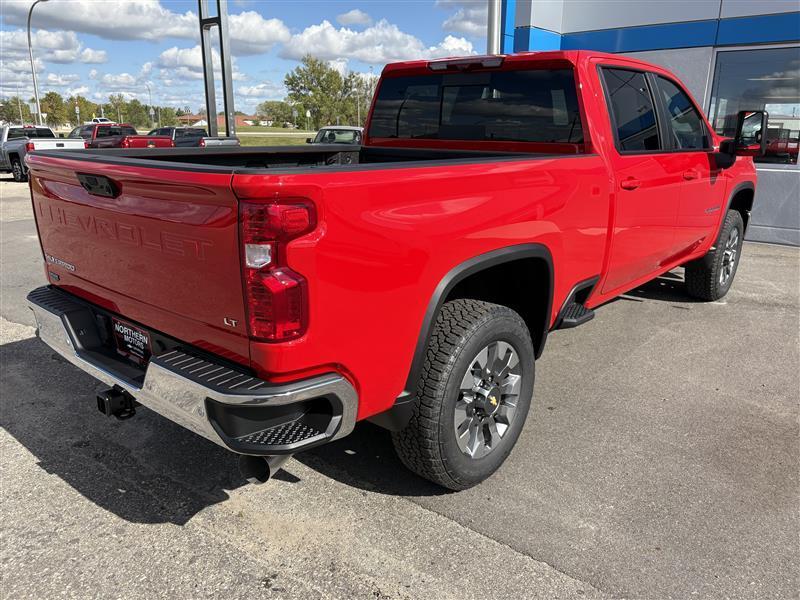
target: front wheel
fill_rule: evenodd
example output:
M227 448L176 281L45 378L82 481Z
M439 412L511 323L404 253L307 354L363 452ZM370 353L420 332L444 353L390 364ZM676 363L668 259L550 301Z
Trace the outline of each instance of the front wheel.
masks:
M705 256L686 265L685 270L685 278L687 291L691 296L708 301L715 301L725 296L731 287L740 259L744 234L744 225L741 214L737 211L731 210L727 212L714 248Z
M407 426L392 436L395 448L402 462L418 475L449 489L460 490L474 486L493 474L509 455L519 436L531 404L534 376L534 351L527 325L517 313L507 307L475 300L461 299L445 303L440 312L427 348L426 359L417 393L413 415Z
M14 181L19 182L23 182L27 181L27 177L25 173L21 162L19 158L15 157L11 160L12 173Z

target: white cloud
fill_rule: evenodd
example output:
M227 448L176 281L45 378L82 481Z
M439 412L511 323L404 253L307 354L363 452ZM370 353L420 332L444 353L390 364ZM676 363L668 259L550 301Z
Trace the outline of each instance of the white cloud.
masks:
M112 40L138 40L159 41L170 38L188 39L199 41L199 21L196 13L192 11L180 13L166 8L157 0L128 0L113 3L113 15L105 19L97 12L100 6L111 6L96 0L69 0L68 9L58 8L59 2L53 2L37 6L35 17L36 26L85 33ZM238 14L229 14L229 30L232 52L241 55L259 54L269 51L276 43L288 41L290 37L289 28L278 18L267 19L255 11L245 11ZM5 23L22 25L26 23L29 2L8 1L3 3Z
M265 19L256 11L247 11L240 14L229 16L229 30L231 41L231 51L238 55L247 55L264 53L268 51L277 43L286 43L291 37L290 31L282 21L275 18Z
M284 98L286 94L286 90L282 84L269 81L250 86L238 86L235 91L237 96L243 96L249 99L254 99L258 102L266 100L278 100Z
M84 48L74 31L49 31L40 29L32 32L32 45L34 54L37 60L53 63L67 64L76 62L89 63L105 62L107 58L105 51ZM0 31L0 45L3 49L3 60L25 59L28 57L27 34L23 29Z
M345 13L339 14L336 19L338 23L345 26L359 25L366 26L372 24L372 18L366 13L358 9L353 9Z
M139 81L137 77L126 72L116 74L104 74L97 79L97 80L102 88L108 90L130 90L133 88L138 87Z
M89 86L82 85L74 88L68 88L66 91L66 97L72 97L80 95L85 96L89 91Z
M81 79L80 76L76 74L57 74L51 72L45 77L43 83L50 86L55 86L62 87L67 86Z
M160 53L158 64L161 69L161 80L203 80L202 48L198 45L191 48L184 48L172 47ZM212 62L214 66L216 81L221 80L220 63L220 56L216 49L212 49ZM237 81L247 80L247 76L237 70L235 58L232 58L232 80Z
M456 9L456 12L451 15L443 22L442 26L445 31L463 34L472 37L485 38L487 33L488 9L487 2L483 1L477 2L473 1L455 0L438 0L437 4L440 8L449 9Z
M107 52L104 50L97 50L86 48L81 51L79 58L79 62L90 64L97 64L106 63L108 59Z
M122 2L106 3L99 3L95 0L70 0L66 5L62 2L50 2L37 6L35 14L36 26L70 30L95 35L102 38L120 40L159 40L170 36L174 37L191 38L199 35L199 27L196 15L190 11L180 14L164 8L160 2L151 0L127 0ZM4 23L25 25L30 2L4 2ZM110 14L103 15L107 10L112 10Z
M321 24L308 27L300 33L292 36L291 41L282 48L281 55L286 58L299 59L308 54L329 61L352 58L368 64L383 64L389 62L415 59L436 58L459 55L474 54L472 43L463 38L450 36L435 46L427 46L418 38L402 31L395 25L383 19L362 31L356 31L343 27L338 29L325 19Z

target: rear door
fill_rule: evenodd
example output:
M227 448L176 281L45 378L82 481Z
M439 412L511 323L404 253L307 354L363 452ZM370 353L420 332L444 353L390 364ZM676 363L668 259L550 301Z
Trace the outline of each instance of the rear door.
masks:
M249 358L239 257L237 225L238 203L230 187L231 172L201 172L188 170L114 165L95 161L37 156L31 162L31 190L36 219L50 282L85 298L129 320L246 364Z
M672 158L666 150L662 133L659 126L656 104L647 73L626 67L604 66L600 70L616 148L610 154L616 197L610 258L606 278L601 288L603 293L608 293L651 274L669 261L674 251L675 239L675 227L683 178L675 169Z
M705 241L706 237L715 232L724 197L725 181L718 177L719 171L715 168L711 138L700 112L689 95L678 83L660 75L653 75L653 80L662 110L666 143L676 171L680 172L682 180L675 231L675 244L674 253L678 256L689 254Z

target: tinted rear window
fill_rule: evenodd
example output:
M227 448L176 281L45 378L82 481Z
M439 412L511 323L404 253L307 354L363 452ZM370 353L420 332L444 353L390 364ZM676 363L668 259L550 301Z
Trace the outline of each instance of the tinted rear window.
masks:
M108 126L102 126L97 128L96 137L107 137L123 135L127 136L130 135L137 135L137 131L132 127Z
M361 135L359 131L355 130L347 130L323 129L318 132L314 140L315 143L333 143L356 144L360 143L361 139Z
M31 127L19 127L15 128L9 128L8 139L23 138L56 138L55 134L49 128Z
M382 80L373 113L369 133L370 137L385 138L581 143L583 139L574 76L571 69L462 73L390 78Z

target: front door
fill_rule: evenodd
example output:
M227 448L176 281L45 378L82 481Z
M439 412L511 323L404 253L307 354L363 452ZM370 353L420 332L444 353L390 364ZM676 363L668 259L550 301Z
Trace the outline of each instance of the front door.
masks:
M706 125L691 97L675 82L662 76L654 76L653 79L664 117L666 142L674 169L679 172L683 180L681 188L675 231L675 246L673 254L677 258L690 254L712 234L716 231L716 225L723 210L725 184L714 164L712 142Z

